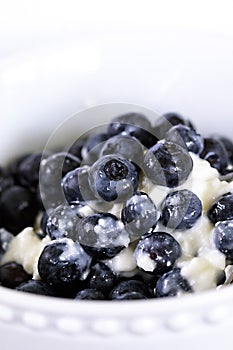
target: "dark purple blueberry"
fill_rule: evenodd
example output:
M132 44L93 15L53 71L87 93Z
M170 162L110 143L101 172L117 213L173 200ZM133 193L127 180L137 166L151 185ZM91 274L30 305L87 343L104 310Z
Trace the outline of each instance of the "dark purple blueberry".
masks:
M81 153L83 159L85 159L88 155L89 152L98 145L101 144L102 144L108 139L108 135L105 133L98 133L96 134L90 135L85 141L82 148Z
M143 157L144 153L144 147L139 140L134 137L127 135L120 134L112 137L107 140L103 146L100 153L100 156L113 155L118 155L129 160L135 164L139 166L142 164Z
M33 153L24 157L19 161L15 170L15 176L17 183L18 183L22 186L27 188L32 191L35 192L38 186L39 180L39 175L40 163L42 158L42 154L40 153Z
M7 169L0 167L0 195L6 189L13 186L14 185L14 181L13 177L9 171L7 171Z
M70 147L68 151L68 153L73 155L81 160L82 160L82 155L81 155L83 144L85 143L86 139L84 138L80 139L80 138L78 139L74 142L73 143Z
M84 289L80 291L79 291L75 297L76 300L102 300L106 299L102 292L96 289L92 288L86 288L88 289Z
M33 195L26 188L19 186L12 186L4 191L1 195L0 200L0 214L3 219L3 227L15 235L22 231L26 227L33 226L35 221L36 216L38 212L38 209L35 204L35 199Z
M48 214L45 210L42 214L40 222L40 227L41 231L42 231L40 235L42 239L43 238L47 235L47 226Z
M65 175L62 180L61 185L64 192L65 197L68 203L70 204L74 202L86 202L92 200L93 200L94 196L93 194L89 188L88 175L91 169L87 166L83 166L73 170Z
M212 167L216 168L219 172L221 174L225 172L229 164L229 159L228 154L224 145L218 138L210 137L208 138L204 138L204 148L200 155L201 158L208 161Z
M107 132L109 137L121 134L124 135L132 136L138 139L144 146L148 148L153 146L158 140L153 134L153 129L150 122L147 117L140 113L131 112L126 114L121 115L114 118L109 125Z
M113 257L129 244L129 238L128 234L125 230L124 225L117 217L112 214L108 213L96 213L86 217L81 220L78 228L78 232L77 239L82 246L88 254L100 260L105 259L109 259Z
M94 163L90 170L89 177L89 181L90 187L97 197L105 201L110 202L114 201L118 202L130 197L133 193L137 190L139 177L137 169L135 165L128 160L124 158L117 155L106 155L108 156L101 157L98 161Z
M196 154L200 154L202 151L204 147L204 138L193 129L185 125L183 125L179 124L174 126L169 129L165 136L166 140L167 141L176 143L187 149L190 152L192 152Z
M93 265L88 276L87 281L89 288L93 288L98 290L102 292L104 295L108 295L111 289L113 289L113 288L117 281L117 277L116 273L111 270L107 265L102 262L98 262L94 265Z
M58 288L63 288L67 286L68 288L72 285L77 284L81 281L85 279L90 267L91 259L79 244L68 238L61 238L53 241L44 248L39 258L38 265L38 269L41 279L46 283L51 286Z
M154 129L154 133L160 140L164 138L166 134L169 129L176 125L186 125L191 128L194 129L194 127L190 120L184 118L184 117L177 113L173 112L169 113L167 113L158 118L155 123Z
M123 281L122 281L114 287L110 293L109 298L112 300L124 300L143 299L147 299L150 297L150 293L144 282L132 279L124 281Z
M47 220L45 229L47 233L51 239L55 239L68 237L69 238L75 239L77 235L78 226L80 221L82 217L84 217L93 213L92 209L86 205L82 203L78 203L75 205L60 204L57 208L53 209L49 212Z
M23 283L16 287L16 290L21 292L25 292L39 295L50 296L56 296L56 294L54 290L49 286L47 284L40 280L30 280L28 281Z
M159 185L164 186L171 188L176 187L182 184L186 181L192 170L193 166L193 162L189 152L179 145L171 142L159 142L146 152L144 159L144 170L147 176L155 185Z
M212 224L216 225L215 224L220 221L231 220L233 219L233 193L227 193L217 198L208 210L207 215Z
M200 217L202 213L202 203L196 194L189 190L185 189L184 190L180 190L169 193L165 198L161 204L161 217L160 219L163 225L170 228L180 230L186 230L192 228Z
M219 138L221 142L222 142L225 147L226 150L228 154L229 159L232 165L233 165L233 144L232 140L228 139L230 138L224 137L223 136Z
M149 230L155 227L157 223L158 219L158 212L156 207L152 200L146 193L142 192L137 192L127 200L122 210L121 217L126 229L130 236L131 240L134 240L149 232Z
M223 253L226 257L228 259L233 259L233 220L225 220L227 221L222 221L217 223L215 226L213 233L213 238L215 245L219 251Z
M59 152L51 155L45 159L41 160L40 171L40 177L39 181L41 198L45 209L47 210L56 207L60 204L64 203L65 199L64 194L61 187L61 182L63 177L69 172L76 168L80 166L80 160L74 156L69 154L65 152Z
M168 233L164 232L152 232L151 234L144 237L139 241L134 252L137 264L140 268L144 270L152 273L156 275L161 275L166 272L172 269L176 261L181 255L181 249L180 245L172 235Z
M185 293L189 293L193 292L193 291L187 279L181 275L181 273L180 268L174 268L174 269L162 275L158 280L156 284L155 291L156 298L157 297L164 297L175 296L179 296Z
M31 279L31 275L28 274L21 265L15 262L10 262L0 266L0 281L2 285L2 286L14 289L22 283L27 281Z

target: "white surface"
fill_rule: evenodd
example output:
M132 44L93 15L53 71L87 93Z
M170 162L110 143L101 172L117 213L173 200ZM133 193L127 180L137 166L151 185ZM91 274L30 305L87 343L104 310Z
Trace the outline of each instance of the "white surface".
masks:
M223 7L227 14L226 21L221 20L220 31L216 34L218 22L207 21L207 9L213 11L215 17L218 13L215 4L208 6L203 5L203 12L196 11L202 18L201 22L188 21L182 13L183 25L176 25L175 6L169 7L162 5L163 18L157 11L157 18L147 8L148 24L143 23L146 31L126 29L128 17L124 15L124 27L112 31L107 27L94 31L78 28L74 12L69 18L63 13L59 3L49 2L48 9L44 7L34 15L28 10L26 18L22 16L25 2L15 3L5 6L11 21L5 17L0 22L1 33L5 33L0 40L0 69L1 122L0 137L1 161L24 150L37 148L38 144L44 145L51 133L66 117L85 107L101 103L118 102L135 103L160 112L176 110L191 118L206 133L216 131L232 135L233 48L231 35L220 35L221 31L229 33L229 8ZM175 348L183 350L209 347L213 350L229 347L232 324L233 306L232 288L219 291L204 292L196 296L188 296L178 300L155 300L130 302L126 304L78 302L46 298L17 293L0 288L0 339L5 349L36 350L52 347L61 350L65 347L71 350L96 348L117 350L121 347L137 350L156 346L164 350ZM77 127L83 129L86 123L97 124L102 121L100 112L94 119L82 119ZM102 12L94 5L87 8L90 13L89 21L95 20ZM134 9L133 17L138 24L141 10L136 3L133 8L128 5L128 9ZM161 23L166 13L173 26L165 26ZM51 12L54 8L60 14L54 21ZM199 30L207 23L207 30ZM77 18L83 17L77 11ZM105 122L108 115L102 115ZM70 20L71 25L65 28Z

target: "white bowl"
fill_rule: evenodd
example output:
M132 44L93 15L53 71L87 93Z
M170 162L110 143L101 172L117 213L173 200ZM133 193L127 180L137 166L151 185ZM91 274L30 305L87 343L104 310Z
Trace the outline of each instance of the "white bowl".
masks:
M135 35L131 32L122 34L108 33L100 36L87 33L77 39L73 37L63 42L48 44L2 58L0 62L1 125L0 135L1 163L25 151L32 151L44 146L50 135L63 120L78 111L100 104L117 102L140 105L158 113L176 111L190 118L200 131L207 134L217 132L232 137L233 85L233 75L232 64L233 58L232 37L208 32L195 31L161 30L140 32ZM0 343L5 345L8 349L29 350L39 350L52 347L58 350L67 349L82 349L100 348L104 350L123 347L138 350L142 348L156 347L165 350L174 348L182 350L208 347L213 350L229 346L233 313L233 286L217 291L208 291L186 297L123 302L82 302L31 295L17 292L0 287ZM98 117L92 124L106 122ZM80 125L81 132L85 127L85 119Z

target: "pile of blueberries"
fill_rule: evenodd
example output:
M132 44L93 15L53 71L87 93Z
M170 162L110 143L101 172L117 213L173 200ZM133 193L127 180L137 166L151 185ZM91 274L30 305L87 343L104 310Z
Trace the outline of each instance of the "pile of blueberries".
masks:
M233 142L226 137L218 136L203 137L189 120L176 113L167 113L155 121L154 125L142 114L134 112L115 117L104 132L96 133L74 142L68 151L26 154L0 170L0 257L4 255L12 238L21 232L25 227L35 227L35 220L41 215L40 230L35 230L35 234L41 239L48 235L52 240L43 250L39 258L38 265L40 280L35 280L16 262L10 262L0 266L0 285L10 288L37 294L75 299L110 300L142 299L173 296L192 291L190 284L181 274L175 263L182 254L181 246L171 233L155 230L159 223L171 230L186 230L193 227L202 214L202 204L199 198L188 189L179 190L175 189L184 183L192 172L193 164L191 152L208 161L219 173L222 180L233 181ZM227 259L233 260L233 193L227 193L216 201L208 211L208 218L215 227L214 240L217 248L226 255ZM133 247L138 267L130 274L116 273L111 267L110 261L126 247ZM169 192L158 209L145 189L147 180L154 185L165 186ZM140 260L146 255L154 267L148 271L142 268Z

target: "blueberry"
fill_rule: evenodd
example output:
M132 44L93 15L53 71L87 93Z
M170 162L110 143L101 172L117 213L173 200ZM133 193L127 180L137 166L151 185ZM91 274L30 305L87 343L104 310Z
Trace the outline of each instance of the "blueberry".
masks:
M230 192L223 195L216 199L207 212L207 215L211 223L215 225L218 221L222 221L229 220L233 219L233 193L230 193Z
M60 204L64 203L65 199L61 186L61 180L67 173L76 168L80 166L80 160L72 155L68 154L65 152L60 152L49 156L49 157L41 161L40 170L40 192L42 201L46 210L52 208L56 207Z
M15 262L10 262L0 266L0 281L3 286L14 289L17 286L24 282L28 281L31 277L24 269L21 265Z
M168 233L164 232L153 232L146 236L141 238L137 245L134 253L138 267L142 268L143 270L151 272L156 275L161 275L166 272L172 269L176 261L181 255L181 249L180 245L172 235Z
M153 146L158 140L153 134L153 129L150 122L147 117L140 113L131 112L131 113L124 114L119 116L115 117L109 125L107 132L108 136L111 137L119 134L132 136L138 139L144 146L148 148Z
M34 192L35 192L38 186L39 180L39 175L40 163L42 158L42 154L40 153L34 153L27 155L24 157L19 161L15 170L15 174L16 180L20 185L25 187Z
M136 280L130 279L132 280L122 281L114 287L110 293L109 298L112 300L123 300L142 299L147 299L150 295L149 291L143 282Z
M134 164L128 160L124 158L117 155L109 155L102 157L96 162L92 165L89 175L89 183L92 190L95 193L96 197L104 200L108 202L114 201L118 202L123 200L131 196L136 190L138 186L138 172Z
M96 134L90 135L85 141L82 148L81 153L83 159L85 159L88 155L89 152L97 146L97 145L102 144L108 139L108 135L105 133L98 133Z
M77 239L84 249L91 255L97 259L110 259L118 253L125 247L127 247L129 243L129 239L128 234L125 230L124 225L117 217L112 214L108 213L94 213L93 215L89 215L81 220L78 229L78 234Z
M56 296L56 294L54 290L49 286L47 284L40 280L30 280L28 281L23 283L16 287L16 290L21 292L25 292L39 295L50 296Z
M158 219L158 213L157 209L155 205L151 199L146 193L142 192L136 192L132 197L127 200L122 210L121 217L126 229L130 236L131 240L134 240L149 232L150 229L155 227L157 223Z
M192 292L192 289L187 279L182 276L180 270L180 268L174 268L174 269L162 275L158 280L156 284L155 291L155 295L158 297L179 296L185 293Z
M87 283L89 287L89 288L93 288L98 290L102 292L104 295L108 295L111 289L113 288L117 281L117 276L107 265L102 262L97 262L96 264L92 266L89 274L87 279Z
M33 226L36 216L38 212L38 209L35 204L35 198L27 189L20 186L15 185L7 189L1 194L0 201L0 214L3 220L3 227L7 230L14 234L18 234L21 231L26 227Z
M61 182L61 185L64 192L65 197L68 203L70 204L74 202L86 202L91 200L95 197L89 188L88 176L90 169L88 166L83 166L75 169L66 174L63 178Z
M84 280L89 270L91 262L91 258L90 258L79 244L80 243L75 242L68 238L61 238L53 241L44 248L39 258L38 265L38 269L40 276L43 281L49 285L57 288L68 287L72 285L78 285L80 281Z
M229 138L225 137L219 137L220 140L223 144L228 154L229 159L232 165L233 165L233 143Z
M40 228L42 232L40 232L40 237L43 238L48 234L47 230L47 226L48 214L46 211L44 211L41 216L40 224Z
M161 204L161 217L160 219L163 225L170 228L180 230L184 230L192 228L200 217L202 213L202 203L196 194L189 190L185 189L184 190L180 190L169 193L165 198Z
M14 184L14 180L12 175L7 169L0 167L0 194L6 189L13 186Z
M159 142L146 152L144 159L144 170L148 178L156 185L166 186L170 188L176 187L182 184L186 181L192 170L193 166L193 162L189 152L179 145L171 142Z
M228 259L233 259L233 220L225 220L227 221L222 221L217 223L213 231L213 238L215 245L219 251L223 253L226 257Z
M78 214L79 205L77 207L73 205L70 206L65 204L61 204L56 208L50 211L48 215L48 217L46 221L46 231L48 235L49 235L51 239L55 239L68 237L73 239L76 235L75 234L77 230L77 226L80 220L80 216Z
M74 141L68 150L68 153L71 154L76 157L80 159L81 162L82 159L82 154L81 156L82 150L82 148L86 140L85 138L78 138L78 139Z
M193 129L185 125L183 125L179 124L170 128L166 134L165 137L167 141L176 143L187 149L190 152L192 152L196 154L200 154L202 151L204 147L204 138Z
M218 138L210 137L208 138L204 138L204 148L200 155L201 158L208 161L212 167L216 168L219 172L220 174L225 172L225 171L229 164L229 159L228 154L224 145Z
M173 112L169 113L167 113L158 118L155 123L154 129L154 133L160 140L164 138L166 134L169 129L176 125L186 125L191 128L194 129L194 127L190 120L184 118L184 117L177 113Z
M84 289L78 292L75 298L77 300L102 300L106 299L102 293L102 292L96 289L92 288L86 288L88 289Z
M107 140L103 146L99 156L102 156L116 154L129 160L135 164L139 166L142 164L143 157L144 153L144 148L140 141L134 137L132 137L128 135L124 135L120 134L112 137Z

